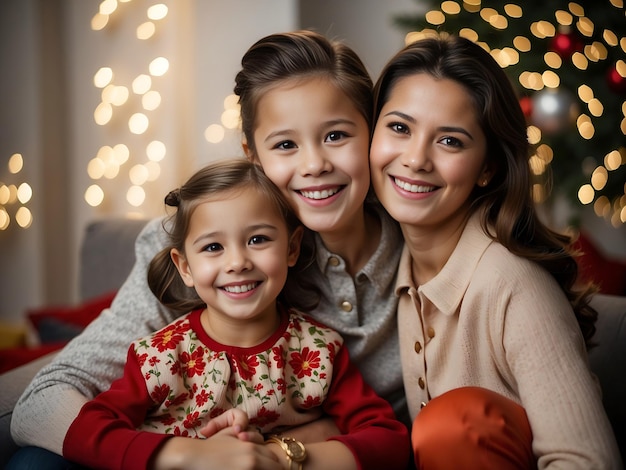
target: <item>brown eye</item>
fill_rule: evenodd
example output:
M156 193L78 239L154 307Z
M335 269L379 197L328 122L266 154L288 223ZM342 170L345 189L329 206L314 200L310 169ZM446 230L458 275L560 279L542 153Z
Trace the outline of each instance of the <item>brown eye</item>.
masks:
M297 147L293 141L282 141L275 145L274 148L279 149L285 150L292 149Z
M248 243L250 245L256 245L264 243L270 240L269 239L269 238L263 235L256 235L251 237Z
M447 146L458 147L462 149L463 145L462 141L454 137L448 136L444 137L440 140L441 143Z
M325 139L326 142L333 142L338 141L345 137L346 137L346 133L339 131L333 131L328 134L327 135Z
M213 243L206 245L203 249L203 251L211 252L215 252L221 250L222 248L221 244L217 243Z
M394 132L402 134L408 134L409 130L407 126L401 123L394 122L394 123L389 124L389 128L391 128Z

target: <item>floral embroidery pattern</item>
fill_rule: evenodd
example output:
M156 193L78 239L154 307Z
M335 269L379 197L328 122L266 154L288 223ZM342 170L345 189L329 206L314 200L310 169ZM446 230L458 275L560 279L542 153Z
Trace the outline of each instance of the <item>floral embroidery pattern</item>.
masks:
M257 356L236 356L232 358L234 367L237 371L243 380L250 380L256 373L256 368L259 364Z
M313 370L320 367L320 351L310 351L308 347L306 347L300 352L296 351L291 353L291 359L289 362L297 376L300 379L306 376L311 377Z
M251 425L258 426L266 433L281 425L309 422L322 414L320 408L329 390L333 363L337 352L343 343L338 334L297 312L291 311L288 326L274 345L265 351L247 354L244 350L233 355L221 350L213 350L201 342L192 327L189 317L200 312L192 312L152 335L134 343L134 351L151 398L154 404L141 429L191 437L201 437L199 431L209 420L234 407L240 407L248 413Z
M205 362L203 361L203 357L204 349L201 347L197 347L191 354L185 351L180 355L180 361L182 368L181 373L188 377L199 376L203 374L205 366Z
M152 346L157 348L160 353L168 349L174 349L179 342L182 341L185 329L180 327L182 326L180 321L166 327L153 335L151 343Z

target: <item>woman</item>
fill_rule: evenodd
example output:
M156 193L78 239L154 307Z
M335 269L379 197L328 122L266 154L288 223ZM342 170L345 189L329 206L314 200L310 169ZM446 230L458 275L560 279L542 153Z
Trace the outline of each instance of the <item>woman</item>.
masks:
M462 468L472 461L472 468L618 468L620 459L614 437L603 407L599 389L587 363L586 347L594 332L595 313L588 305L589 290L577 291L573 286L578 273L568 237L553 232L539 221L532 199L526 124L513 88L494 59L478 45L458 36L423 39L404 48L386 65L375 87L375 126L370 155L371 175L376 194L391 216L400 223L405 240L396 286L399 302L400 345L404 384L413 424L412 436L417 468Z

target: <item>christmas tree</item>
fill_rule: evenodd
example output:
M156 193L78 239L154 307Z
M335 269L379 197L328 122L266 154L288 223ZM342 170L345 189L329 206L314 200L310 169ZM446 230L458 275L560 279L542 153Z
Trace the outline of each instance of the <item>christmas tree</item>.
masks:
M425 13L403 15L396 18L396 23L407 32L407 43L434 32L459 34L476 42L489 51L503 68L518 91L522 108L527 118L529 139L536 151L528 160L536 180L533 194L537 202L550 201L557 193L567 196L576 208L584 204L592 204L597 215L607 218L615 227L626 222L626 14L622 0L598 0L589 5L564 1L527 0L517 5L506 1L480 0L442 1Z

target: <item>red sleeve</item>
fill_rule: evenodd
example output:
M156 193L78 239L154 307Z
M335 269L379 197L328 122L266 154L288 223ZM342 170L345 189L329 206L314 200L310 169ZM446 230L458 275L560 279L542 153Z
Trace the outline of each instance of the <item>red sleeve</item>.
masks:
M333 366L333 378L328 396L323 406L326 413L333 418L342 435L330 438L344 443L352 452L360 469L407 469L411 451L408 430L396 417L390 404L376 394L370 386L366 384L359 370L350 360L347 348L342 347L337 354Z
M128 351L123 377L113 382L110 389L100 394L85 404L67 432L63 445L63 456L67 459L91 468L129 469L148 468L150 460L156 450L171 436L136 430L137 426L143 422L147 412L153 403L148 394L133 346Z

